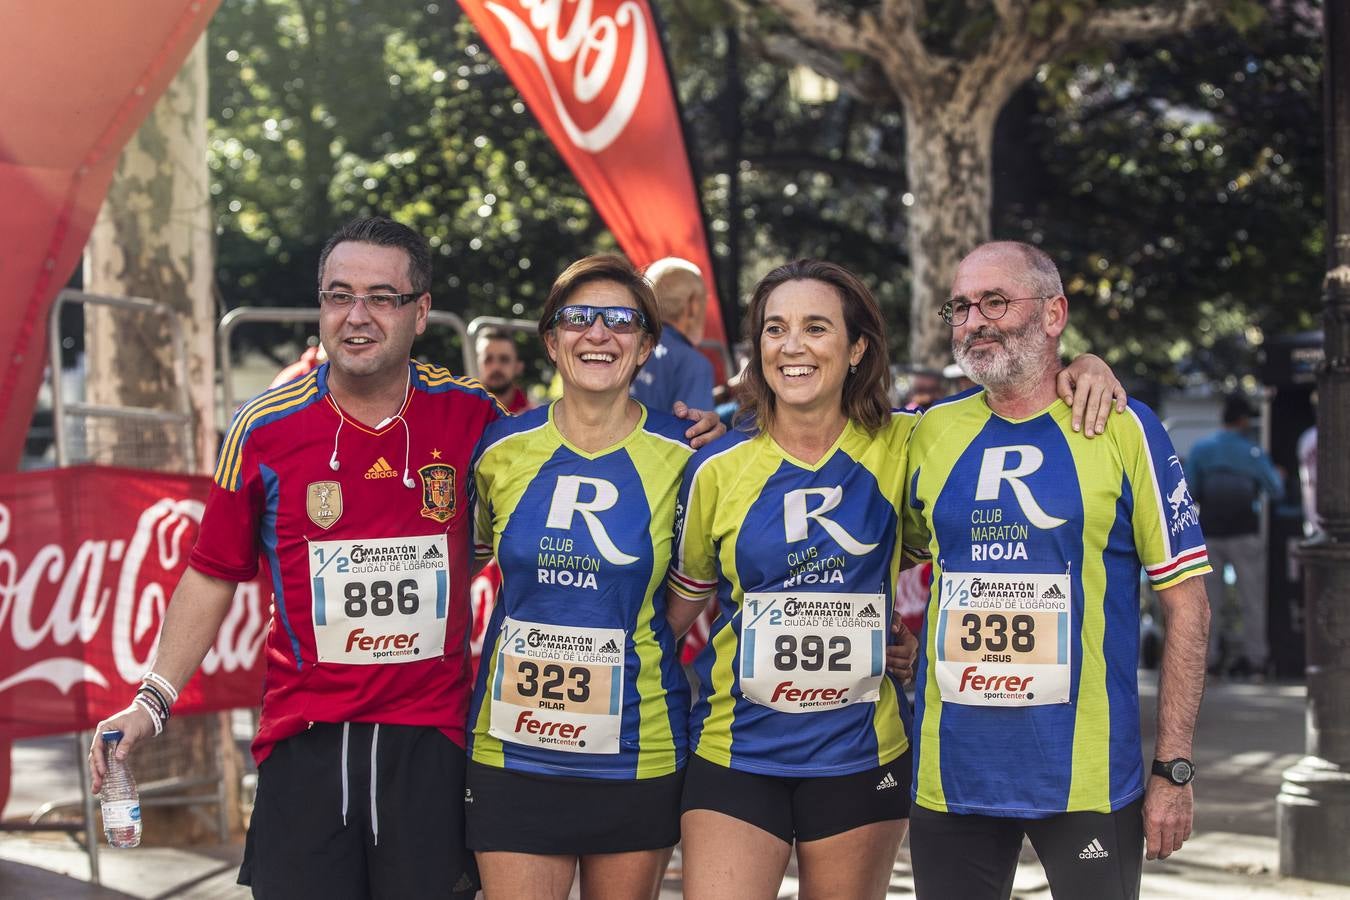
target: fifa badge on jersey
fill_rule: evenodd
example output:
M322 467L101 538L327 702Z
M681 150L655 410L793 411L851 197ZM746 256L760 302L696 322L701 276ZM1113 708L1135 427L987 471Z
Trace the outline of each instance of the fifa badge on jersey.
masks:
M455 468L438 462L418 468L423 490L421 515L443 523L453 516L455 509Z
M333 525L341 516L343 511L343 505L340 483L333 481L322 481L308 484L306 507L307 513L312 522L322 528L326 529Z

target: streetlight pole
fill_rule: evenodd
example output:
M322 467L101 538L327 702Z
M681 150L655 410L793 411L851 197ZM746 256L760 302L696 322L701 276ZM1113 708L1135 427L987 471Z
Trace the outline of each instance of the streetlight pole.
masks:
M1319 408L1317 468L1317 509L1323 521L1323 534L1299 547L1303 570L1307 656L1306 756L1286 772L1277 803L1280 870L1283 875L1350 884L1350 708L1350 453L1345 452L1350 434L1350 8L1337 0L1324 1L1324 100L1328 269L1324 285L1324 363L1318 374Z

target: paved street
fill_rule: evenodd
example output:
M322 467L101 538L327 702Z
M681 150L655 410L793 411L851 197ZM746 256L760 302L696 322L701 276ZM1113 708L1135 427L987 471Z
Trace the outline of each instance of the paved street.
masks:
M1302 685L1219 684L1210 688L1202 713L1196 752L1198 769L1196 834L1183 851L1169 860L1146 864L1142 895L1152 898L1350 898L1350 889L1276 877L1275 802L1283 770L1298 760L1303 747L1304 715ZM243 900L249 894L233 884L241 845L190 850L144 847L134 851L103 851L100 855L104 887L87 884L88 866L83 850L68 836L48 833L0 834L0 898L186 898ZM4 812L5 819L21 818L49 799L78 796L76 756L70 739L20 742L15 751L13 796ZM1017 877L1016 898L1049 898L1050 894L1037 863L1028 851ZM1154 703L1153 676L1146 672L1141 680L1146 749L1151 749ZM897 862L890 898L913 897L906 849ZM661 897L672 900L680 894L677 855ZM798 897L791 870L779 895L784 900Z

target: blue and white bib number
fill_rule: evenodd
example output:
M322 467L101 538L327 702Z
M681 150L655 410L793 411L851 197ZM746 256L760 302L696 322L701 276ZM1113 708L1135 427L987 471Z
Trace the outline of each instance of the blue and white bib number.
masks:
M438 658L444 653L448 593L447 542L444 534L392 539L310 542L309 553L315 639L319 661L357 665L398 664Z
M742 607L740 689L747 700L782 712L812 712L877 701L885 666L884 596L877 594L814 593L746 593Z
M505 618L492 677L489 734L502 741L560 751L608 754L620 753L624 667L626 636L622 629L573 627L523 621Z
M940 584L936 643L936 675L942 701L977 706L1026 706L1068 703L1070 692L1071 579L1068 575L988 573L943 573Z

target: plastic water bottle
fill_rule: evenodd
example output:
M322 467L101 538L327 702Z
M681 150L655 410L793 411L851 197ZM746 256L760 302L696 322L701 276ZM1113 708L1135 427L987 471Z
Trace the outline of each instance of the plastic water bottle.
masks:
M142 828L138 791L133 777L125 762L114 757L123 735L121 730L111 730L100 733L106 765L106 774L103 781L101 795L101 808L105 835L110 846L116 848L134 848L140 844Z

